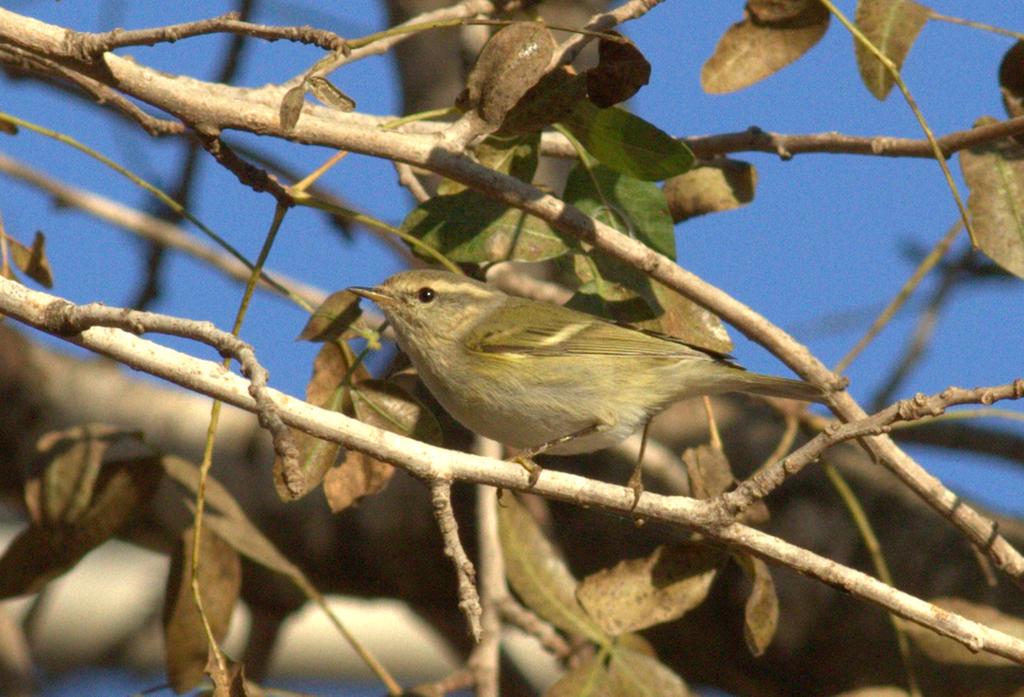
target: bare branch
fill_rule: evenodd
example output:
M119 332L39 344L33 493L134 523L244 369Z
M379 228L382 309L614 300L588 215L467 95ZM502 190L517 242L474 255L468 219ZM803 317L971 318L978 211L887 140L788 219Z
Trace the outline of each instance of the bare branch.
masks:
M92 33L69 31L66 37L68 51L80 60L89 61L97 59L102 53L126 46L143 45L151 46L160 43L173 43L181 39L215 33L227 33L254 37L270 41L285 40L317 46L329 51L347 52L346 40L333 32L309 26L285 27L256 24L240 20L240 13L230 12L222 16L191 22L145 29L131 30L117 29L102 33Z
M4 311L44 332L73 341L79 336L95 327L116 328L135 335L151 332L192 339L213 347L222 355L232 357L240 364L243 375L250 380L247 390L253 401L253 405L262 426L271 433L276 453L297 468L298 451L267 387L268 372L258 361L251 346L234 335L216 328L213 323L96 304L76 305L61 298L53 297L37 309L32 320L27 320L5 307ZM19 285L4 278L5 283Z
M467 620L471 634L476 642L480 641L482 633L481 620L482 611L479 596L476 589L476 572L459 539L458 528L451 502L451 485L449 481L439 479L431 483L432 502L435 518L444 541L444 552L452 561L456 571L458 586L459 606Z
M221 140L219 129L210 128L203 124L196 124L195 131L204 149L213 156L216 161L234 174L242 184L248 186L257 192L269 192L275 199L279 205L288 208L296 205L293 197L273 178L264 170L245 161Z

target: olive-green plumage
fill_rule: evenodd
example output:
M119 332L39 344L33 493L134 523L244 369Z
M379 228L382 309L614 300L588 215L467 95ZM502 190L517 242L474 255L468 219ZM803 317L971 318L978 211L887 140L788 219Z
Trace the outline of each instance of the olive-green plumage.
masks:
M553 455L597 451L626 438L669 404L686 397L727 392L745 392L819 402L823 392L805 382L747 372L722 356L696 348L679 340L625 326L556 305L511 296L477 281L443 271L417 271L400 272L373 289L354 287L353 291L376 302L394 328L399 346L407 354L431 393L460 423L479 434L517 448L532 448L589 428L593 431L545 450Z

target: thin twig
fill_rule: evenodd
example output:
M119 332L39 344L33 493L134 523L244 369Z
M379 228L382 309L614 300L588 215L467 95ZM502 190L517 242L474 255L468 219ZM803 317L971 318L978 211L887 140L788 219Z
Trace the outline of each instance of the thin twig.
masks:
M184 133L185 125L179 121L158 118L147 113L137 105L115 89L78 71L42 56L10 45L0 46L0 62L4 63L33 75L40 73L68 82L77 87L101 104L108 104L138 124L151 136Z
M1008 399L1016 400L1024 397L1024 378L1002 385L969 389L950 387L940 393L929 396L920 393L909 399L901 400L869 417L846 423L832 422L819 434L788 456L760 470L742 483L734 491L723 494L718 498L732 514L743 510L752 503L765 497L787 479L815 460L830 447L849 440L889 432L895 423L917 420L940 415L949 407L967 404L980 404L989 405L997 401Z
M960 263L946 266L942 270L939 281L925 305L914 331L901 359L896 363L888 378L882 382L882 386L870 402L876 410L891 401L906 377L921 358L934 333L940 311L956 286L958 279L967 278L960 271L961 265L973 256L973 249L968 246L961 258Z
M236 280L246 281L250 274L250 268L233 256L210 246L190 235L178 226L157 217L129 207L99 194L72 186L30 167L24 163L0 153L0 172L34 187L50 195L57 206L74 208L131 232L143 238L185 253ZM272 273L278 284L288 290L284 297L301 298L305 306L316 307L326 299L325 291L280 274ZM260 288L280 293L278 289L261 277Z
M476 572L459 539L458 528L451 502L451 482L438 479L431 483L432 504L436 521L444 542L444 553L451 559L456 571L458 584L459 607L467 620L471 635L477 643L481 640L482 632L481 619L482 609L476 587Z
M399 184L407 189L417 202L421 204L432 198L419 180L411 166L405 163L395 161L394 164L398 177Z
M345 39L333 32L309 26L270 26L241 21L236 11L221 16L208 19L145 29L131 30L117 29L102 33L92 33L69 31L66 40L69 52L80 60L93 61L104 53L121 47L144 45L151 46L160 43L172 43L184 38L217 33L232 33L272 41L283 40L314 45L329 51L343 52L347 50Z
M203 124L196 124L195 131L200 143L206 151L212 155L216 161L235 175L241 183L251 188L258 193L267 192L273 196L279 205L288 208L295 206L295 201L287 190L264 170L249 163L241 158L221 140L219 129L210 128Z
M839 362L833 371L838 374L843 373L856 358L884 328L907 301L927 274L940 262L954 242L963 225L962 221L957 221L924 258L896 295L884 309L861 338Z
M501 616L509 624L516 627L528 635L533 637L546 652L561 660L567 659L573 652L572 646L552 625L521 604L511 596L507 596L502 601L500 606Z
M495 488L479 484L476 488L478 554L479 560L479 583L482 608L481 623L482 633L481 638L468 660L468 665L473 675L477 697L499 697L499 664L502 626L499 604L509 593L505 575L505 568L498 530L497 493ZM478 437L475 449L480 455L497 459L502 458L502 449L499 443Z

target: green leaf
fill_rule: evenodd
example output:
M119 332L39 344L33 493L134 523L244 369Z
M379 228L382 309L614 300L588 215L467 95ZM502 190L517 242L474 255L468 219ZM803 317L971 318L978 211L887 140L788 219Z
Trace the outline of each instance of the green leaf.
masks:
M491 135L473 148L473 155L478 163L493 170L509 175L528 183L531 182L536 171L539 159L540 132L535 132L528 135L510 136ZM449 195L468 190L465 185L450 179L443 179L437 190L438 195Z
M472 263L503 261L541 261L558 257L566 253L570 247L559 233L542 220L471 190L452 195L433 197L410 212L401 226L404 231L420 239L455 262Z
M930 9L911 0L858 0L855 16L855 23L871 42L900 69L910 49L930 15ZM894 79L885 67L861 42L854 38L855 55L862 79L869 90L878 100L885 100L894 85Z
M609 687L608 694L617 697L692 697L693 694L682 679L656 658L624 647L614 647L609 666Z
M675 259L675 238L673 224L665 196L661 189L651 181L645 181L623 173L604 165L581 161L570 171L562 198L587 214L621 231L671 259Z
M560 554L545 536L527 510L514 495L505 493L500 499L498 508L499 534L509 583L525 604L543 618L568 633L585 637L598 643L607 642L608 638L581 607L575 596L577 582L567 567Z
M1024 279L1024 147L1011 138L983 144L960 153L960 162L965 182L971 191L967 203L978 247L995 262L1011 273ZM992 120L980 120L977 125L990 124Z
M599 109L589 102L583 100L563 123L590 154L597 158L601 163L618 172L646 181L659 181L686 171L692 166L695 160L694 155L686 145L639 117L617 107Z
M723 94L743 89L775 73L798 59L818 42L828 30L830 12L816 0L788 0L784 2L748 2L744 19L728 28L719 41L712 56L705 63L701 72L701 84L705 91L712 94Z
M599 164L584 152L580 161L569 174L563 196L565 201L577 207L583 212L636 239L670 258L675 256L674 231L663 193L654 183L634 178ZM649 279L639 270L598 250L588 250L573 254L573 273L581 280L576 295L567 304L572 308L627 322L636 322L657 317L661 310Z

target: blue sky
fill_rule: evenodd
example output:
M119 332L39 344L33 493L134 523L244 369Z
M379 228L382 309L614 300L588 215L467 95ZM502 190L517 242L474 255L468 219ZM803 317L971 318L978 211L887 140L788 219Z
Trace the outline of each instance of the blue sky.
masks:
M931 247L956 219L956 209L935 161L836 155L801 155L786 163L766 154L736 154L756 165L760 181L754 203L738 211L700 218L676 227L680 263L792 331L828 365L838 361L914 269L903 249ZM834 132L921 137L919 126L897 92L878 103L858 80L850 35L835 21L824 39L797 63L749 89L725 96L705 96L699 85L700 67L727 26L741 16L742 2L691 3L670 0L626 28L654 66L651 82L631 103L634 111L673 134L704 134L741 130L753 125L782 133ZM0 178L0 208L8 231L26 241L37 228L46 232L58 294L77 302L127 303L144 264L137 239L73 211L57 210L33 190ZM936 392L950 384L968 386L1002 383L1021 375L1021 284L984 284L958 292L941 318L930 350L901 393ZM903 74L936 134L967 128L981 115L1003 116L996 79L997 65L1011 38L930 21L911 52ZM150 142L136 127L114 121L95 121L102 107L63 99L41 84L5 81L3 110L71 135L158 184L168 184L181 154L179 142ZM298 209L288 216L268 266L329 290L379 281L401 265L381 244L359 231L352 242L343 241L315 213ZM306 316L286 302L261 293L242 331L270 371L273 386L301 395L316 346L293 341ZM237 185L232 177L207 160L203 165L194 213L253 259L271 218L273 202ZM0 138L2 151L74 184L141 208L153 206L148 197L118 175L58 143L24 131L17 138ZM199 18L196 4L11 2L11 10L82 30L148 26ZM165 293L152 310L230 324L242 289L187 258L174 254L167 268ZM1021 470L1004 462L913 448L923 464L958 491L1005 510L1024 514L1024 504L1011 493L1024 488ZM388 163L353 154L326 176L323 183L375 216L398 224L412 205ZM263 2L255 21L321 25L353 37L383 28L385 20L375 1L357 0L332 4ZM388 56L348 65L332 77L368 113L393 114L398 110L395 70ZM169 45L120 51L163 70L210 78L226 38L204 37ZM304 69L319 55L315 49L280 42L251 46L237 84L254 86L286 80ZM913 329L916 311L902 313L849 370L855 397L869 398ZM1017 29L1024 28L1024 6L1016 2L948 2L931 3L937 10ZM228 139L267 148L300 171L309 171L330 155L329 151L230 133ZM752 369L783 373L781 363L734 332L739 360ZM835 331L834 317L851 312L857 320L850 329ZM228 11L229 5L203 3L204 17ZM211 357L203 347L169 342ZM1021 431L1020 421L992 423ZM950 163L965 198L956 160ZM854 2L840 2L841 9L852 14Z

